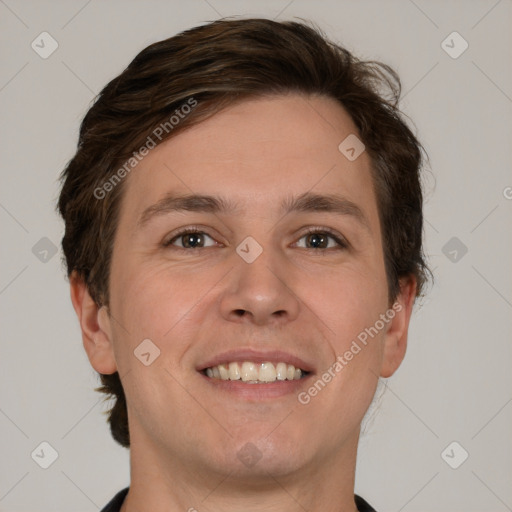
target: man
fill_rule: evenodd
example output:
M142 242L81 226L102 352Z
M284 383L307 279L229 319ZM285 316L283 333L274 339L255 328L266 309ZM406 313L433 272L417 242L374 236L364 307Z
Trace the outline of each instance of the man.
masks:
M113 438L131 450L131 483L103 510L124 512L185 510L372 511L372 507L353 492L360 424L373 398L379 377L390 377L405 355L409 321L415 298L420 294L427 270L422 255L421 147L398 112L399 80L392 70L383 64L360 61L305 24L255 19L216 21L147 47L122 73L106 86L82 122L77 152L63 173L59 208L67 226L63 242L74 304L90 363L101 376L102 391L117 398L109 418Z

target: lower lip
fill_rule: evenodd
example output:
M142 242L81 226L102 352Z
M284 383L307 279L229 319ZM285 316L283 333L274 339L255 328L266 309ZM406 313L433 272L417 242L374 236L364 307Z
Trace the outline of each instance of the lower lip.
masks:
M210 385L214 386L217 391L224 391L236 395L243 399L258 400L281 397L293 394L298 394L303 387L307 386L307 382L312 375L311 373L306 376L297 380L291 380L277 381L269 383L250 384L239 380L224 380L215 378L211 378L205 375L200 374Z

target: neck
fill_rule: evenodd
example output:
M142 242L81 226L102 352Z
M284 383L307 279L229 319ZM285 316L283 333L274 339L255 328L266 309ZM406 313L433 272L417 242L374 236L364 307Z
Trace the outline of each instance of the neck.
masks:
M325 454L297 469L282 472L266 471L265 467L256 465L251 471L241 474L236 470L226 470L195 464L189 460L183 461L141 438L133 438L130 456L131 472L130 489L120 512L136 512L149 509L154 512L187 511L231 512L242 510L249 512L265 510L272 512L302 512L306 510L310 512L357 512L354 497L355 468L359 433L349 438L338 453Z

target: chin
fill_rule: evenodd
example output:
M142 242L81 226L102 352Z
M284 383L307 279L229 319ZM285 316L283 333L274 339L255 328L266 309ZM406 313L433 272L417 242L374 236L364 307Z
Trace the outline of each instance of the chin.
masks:
M298 440L288 432L274 433L270 434L271 430L267 430L264 434L257 436L248 436L244 439L238 438L233 444L238 447L233 454L235 460L227 463L233 467L234 473L241 477L247 477L255 484L259 481L268 481L269 477L277 478L295 473L307 464L308 455L304 452L305 448L311 449L311 443L305 443L304 439Z
M291 477L299 471L305 468L306 462L300 454L281 451L282 452L266 456L262 456L257 462L241 463L238 459L228 470L230 473L230 479L234 478L247 489L262 490L263 486L275 486L275 481Z

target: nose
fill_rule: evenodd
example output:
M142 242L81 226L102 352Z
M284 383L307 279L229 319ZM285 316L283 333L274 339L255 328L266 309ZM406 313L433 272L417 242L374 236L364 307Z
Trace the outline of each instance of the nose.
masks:
M300 300L291 287L290 278L290 271L286 269L286 261L279 261L275 258L271 260L268 249L261 254L253 263L248 263L238 256L234 255L236 268L229 274L229 282L220 300L221 314L226 320L242 323L251 323L259 326L283 324L294 320L298 316L300 308Z

